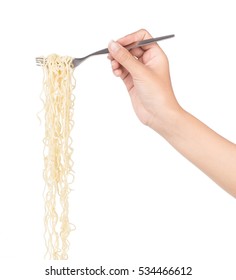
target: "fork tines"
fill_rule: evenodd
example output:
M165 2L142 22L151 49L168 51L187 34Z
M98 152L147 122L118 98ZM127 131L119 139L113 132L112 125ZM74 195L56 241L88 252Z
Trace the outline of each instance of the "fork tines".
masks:
M38 66L42 66L44 62L44 58L42 57L36 57L36 65Z

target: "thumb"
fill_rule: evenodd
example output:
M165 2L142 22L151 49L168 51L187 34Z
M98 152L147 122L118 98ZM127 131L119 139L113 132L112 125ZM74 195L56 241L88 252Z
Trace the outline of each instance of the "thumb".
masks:
M140 73L142 66L142 64L126 49L117 42L113 41L111 41L108 46L109 51L112 57L117 61L130 72L131 75L137 75Z

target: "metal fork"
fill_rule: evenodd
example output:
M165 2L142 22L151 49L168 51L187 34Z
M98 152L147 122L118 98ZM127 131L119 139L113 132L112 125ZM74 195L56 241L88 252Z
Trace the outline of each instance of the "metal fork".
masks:
M148 39L133 43L124 47L128 50L130 50L136 48L153 43L154 42L163 40L171 38L175 36L173 33L172 35L168 35L154 38ZM109 53L108 47L104 49L100 50L92 53L84 57L80 58L74 58L72 61L72 67L76 67L79 65L88 58L95 55L105 54ZM44 61L44 58L42 57L38 57L37 56L36 61L37 66L42 66Z

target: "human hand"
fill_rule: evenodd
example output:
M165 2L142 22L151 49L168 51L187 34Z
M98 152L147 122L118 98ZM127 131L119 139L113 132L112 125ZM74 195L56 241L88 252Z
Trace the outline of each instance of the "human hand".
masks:
M136 114L142 123L151 127L160 133L161 133L170 112L174 110L178 110L180 107L175 97L172 89L169 71L169 65L167 57L157 43L153 43L148 45L133 49L129 51L124 48L123 46L152 37L146 30L142 29L120 39L116 42L112 41L108 46L110 54L108 56L111 60L112 69L114 74L122 79L129 93L134 110Z
M161 135L178 151L229 193L236 197L236 178L235 174L236 158L236 145L219 135L189 113L180 107L174 95L171 84L168 59L159 46L155 43L134 49L129 52L123 46L152 37L146 30L140 30L109 44L109 56L114 74L122 79L130 95L133 106L136 113L141 122L151 127Z

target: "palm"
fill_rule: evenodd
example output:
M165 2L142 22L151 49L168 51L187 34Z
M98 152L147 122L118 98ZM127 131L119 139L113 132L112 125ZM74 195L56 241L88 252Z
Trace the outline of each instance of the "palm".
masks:
M159 56L155 49L149 49L140 57L138 59L142 64L146 66L146 71L150 71L149 75L144 75L141 77L137 77L133 76L125 69L123 69L123 73L121 77L126 86L129 93L134 110L136 114L142 123L148 124L152 115L152 109L155 97L151 94L149 90L152 86L151 78L148 78L154 74L154 72L157 77L163 74L163 67L161 70L159 67L161 61ZM147 84L149 85L147 89ZM150 79L150 81L146 80Z

